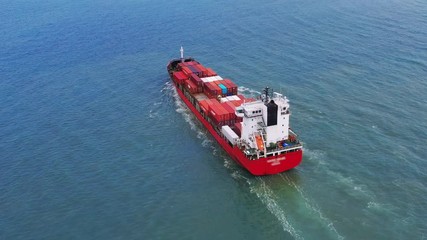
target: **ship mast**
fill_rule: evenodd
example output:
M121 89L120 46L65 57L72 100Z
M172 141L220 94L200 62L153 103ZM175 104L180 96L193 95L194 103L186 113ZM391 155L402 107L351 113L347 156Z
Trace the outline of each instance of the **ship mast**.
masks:
M264 94L262 97L265 104L267 104L269 100L269 87L267 87L263 90Z
M182 46L181 46L180 50L181 58L180 56L181 62L184 62L184 50Z

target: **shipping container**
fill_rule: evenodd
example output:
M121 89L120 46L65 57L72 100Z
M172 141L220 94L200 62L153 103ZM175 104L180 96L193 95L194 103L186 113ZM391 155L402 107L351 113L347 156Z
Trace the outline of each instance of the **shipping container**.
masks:
M201 72L200 78L201 77L207 77L207 73L206 69L203 65L199 64L195 66L197 66L197 67Z
M179 68L186 67L193 65L198 64L198 63L194 61L190 61L188 62L184 62L178 63L178 66Z
M223 95L227 95L227 87L224 85L220 83L220 84L217 85L221 88L221 92Z
M215 99L211 99L210 110L209 112L212 120L213 120L215 124L219 126L222 125L226 124L230 119L229 120L230 117L229 112Z
M200 64L198 62L194 61L190 61L188 62L184 62L185 65L188 66Z
M206 77L216 76L217 75L215 71L214 71L210 68L206 68L206 73L207 71Z
M205 77L201 78L203 82L206 82L204 83L215 81L215 78L213 77Z
M176 71L178 72L174 72L173 75L173 79L176 83L180 84L185 83L183 82L189 78L181 71Z
M210 98L214 97L212 95L212 90L210 85L212 85L208 82L204 82L204 93Z
M219 81L223 81L223 78L219 76L212 76L210 77L204 77L201 79L205 82L210 82Z
M229 113L229 120L234 120L236 116L235 113L235 106L228 102L226 102L221 104L225 110ZM228 105L230 104L233 106Z
M230 99L236 101L241 100L240 97L237 96L237 95L236 95L229 96Z
M200 77L202 76L202 71L196 66L198 65L190 65L192 66L188 66L188 67L192 72L193 73Z
M190 75L190 79L196 86L201 87L203 87L203 82L200 78L200 77L193 73Z
M239 100L237 101L230 101L231 103L237 107L239 107L243 102L243 100Z
M226 97L224 97L220 99L221 104L222 103L227 102L230 100Z
M182 67L182 71L189 77L192 73L192 72L187 66L183 66L185 67Z
M238 86L229 79L225 79L223 80L231 90L229 91L233 94L230 95L236 95L238 90Z
M189 92L193 94L198 92L198 89L196 85L188 79L185 82L185 87Z
M217 109L216 105L211 105L210 108L209 114L209 118L211 119L214 124L215 125L219 126L224 124L224 118L221 112Z
M216 90L215 92L217 95L218 96L222 95L222 91L221 87L219 87L217 82L212 82L212 85L215 90Z
M218 105L218 107L221 111L224 116L224 120L226 121L230 120L230 112L226 109L225 109L223 105L217 101L218 103L217 107Z
M226 104L232 108L234 113L235 111L236 105L233 104L232 101L227 102L224 104Z
M222 133L226 138L232 145L235 145L237 141L237 139L239 139L238 135L227 125L225 125L221 127L221 131Z
M203 100L199 102L199 105L203 112L206 114L209 112L210 108L209 100Z
M217 98L218 95L221 95L221 88L219 86L212 82L205 82L204 85L205 89L205 93L211 97L213 98Z
M192 65L196 62L180 62L182 63L178 63L178 69L182 69L184 67L189 67L187 66Z
M227 99L225 100L228 101L233 101L235 99L232 99L228 96L223 98Z
M233 90L229 83L227 81L223 80L222 82L221 80L221 84L223 84L227 89L227 94L226 94L227 96L232 95L232 90Z

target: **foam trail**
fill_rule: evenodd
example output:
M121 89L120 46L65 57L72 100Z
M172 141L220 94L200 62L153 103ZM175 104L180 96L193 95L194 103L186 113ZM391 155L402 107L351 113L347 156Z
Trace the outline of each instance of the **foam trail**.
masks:
M327 218L328 217L323 216L323 214L317 204L313 202L307 197L306 196L302 188L295 184L288 176L284 176L280 173L281 178L289 184L298 191L298 192L304 201L307 208L317 213L322 221L326 224L327 224L328 228L337 235L337 239L341 239L340 240L344 239L344 237L340 235L334 226L332 221Z
M304 239L300 234L293 226L286 216L286 212L280 206L276 199L277 197L274 193L272 189L266 184L262 177L246 177L241 173L242 169L240 168L229 159L224 158L225 161L224 166L229 169L233 170L231 176L238 180L244 180L248 184L250 192L255 194L273 215L277 218L281 225L283 230L291 235L295 239L300 240Z
M276 197L273 191L269 188L261 177L257 177L256 180L258 186L254 185L250 180L246 180L250 186L251 192L255 193L260 200L265 204L267 208L280 222L284 231L288 232L292 236L297 240L304 239L299 233L292 225L289 221L286 216L286 212L280 206L275 199Z

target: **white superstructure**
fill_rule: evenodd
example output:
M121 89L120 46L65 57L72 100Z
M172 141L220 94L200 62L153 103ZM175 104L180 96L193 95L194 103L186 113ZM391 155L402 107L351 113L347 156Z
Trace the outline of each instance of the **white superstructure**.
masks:
M242 117L241 141L248 149L256 149L260 153L264 155L267 154L266 148L275 149L283 147L278 145L286 140L289 140L289 119L290 115L288 99L281 94L274 92L271 97L268 92L268 88L266 88L265 92L261 99L253 102L243 103L240 107L236 108L236 114L238 117Z

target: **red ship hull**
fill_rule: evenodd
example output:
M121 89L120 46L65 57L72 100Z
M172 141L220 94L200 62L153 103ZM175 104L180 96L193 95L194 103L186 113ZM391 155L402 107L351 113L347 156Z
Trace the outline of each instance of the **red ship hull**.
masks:
M237 146L230 146L225 139L220 136L209 123L196 109L191 103L185 96L178 86L174 83L175 88L177 91L180 97L197 118L211 134L221 146L230 156L232 159L238 163L252 174L257 176L266 175L270 175L280 173L294 168L300 164L302 160L302 150L299 150L278 155L269 157L252 160L248 159L243 153Z

